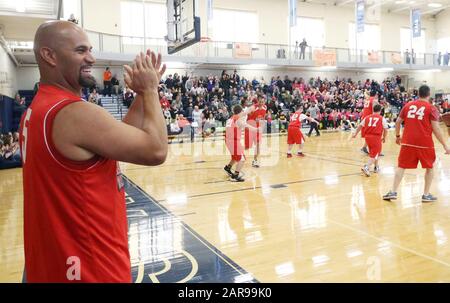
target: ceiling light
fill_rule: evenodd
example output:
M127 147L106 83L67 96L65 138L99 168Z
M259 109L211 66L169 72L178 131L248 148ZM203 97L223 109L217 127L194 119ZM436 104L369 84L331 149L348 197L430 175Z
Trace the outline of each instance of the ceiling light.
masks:
M185 68L186 66L183 62L173 61L168 61L170 62L166 62L167 69L168 68Z
M370 71L377 72L389 72L394 71L394 68L388 67L384 68L376 68L370 69Z
M430 3L429 2L428 7L434 8L438 8L442 7L442 4L440 3Z
M405 0L401 0L399 1L395 1L395 4L402 4L406 2Z
M245 69L253 69L266 68L269 66L266 64L245 64L247 65L242 65L242 68Z

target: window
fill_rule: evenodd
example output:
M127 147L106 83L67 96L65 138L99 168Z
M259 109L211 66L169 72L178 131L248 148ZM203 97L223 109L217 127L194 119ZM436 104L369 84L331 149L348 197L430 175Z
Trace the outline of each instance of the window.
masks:
M450 37L445 37L447 38L443 38L437 39L437 51L440 52L444 53L450 51Z
M292 27L291 32L291 39L290 44L295 46L295 41L302 42L303 38L305 38L308 45L314 47L321 47L325 46L325 31L324 22L322 19L314 18L302 17L298 17L296 26Z
M404 52L407 48L410 52L411 50L411 33L410 28L401 28L400 31L400 42L401 52ZM425 53L426 49L425 38L425 30L422 29L421 33L421 37L413 38L413 42L412 47L413 48L416 55L421 56Z
M145 35L147 38L151 38L151 44L164 44L164 38L167 34L167 12L166 5L162 3L157 3L147 2L145 5ZM121 36L136 37L144 38L144 14L143 5L141 2L127 1L121 1ZM143 43L142 39L136 38L124 38L124 44L139 44Z
M376 51L380 50L380 29L379 25L373 24L364 24L364 32L358 33L357 48L361 50ZM348 47L354 51L356 48L356 34L355 23L349 23L349 41L348 39L349 44Z
M212 27L213 25L213 33L212 37L214 41L235 42L242 42L257 43L259 39L259 30L258 17L255 12L240 11L234 10L214 9L213 14Z

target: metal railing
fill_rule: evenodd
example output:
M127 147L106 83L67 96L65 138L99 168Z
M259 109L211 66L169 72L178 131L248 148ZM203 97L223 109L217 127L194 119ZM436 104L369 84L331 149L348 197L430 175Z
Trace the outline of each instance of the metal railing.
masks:
M305 49L304 53L298 48L284 44L252 43L221 41L201 41L170 56L167 51L167 42L160 38L146 38L145 43L143 37L122 36L91 31L87 30L87 33L94 50L100 53L127 54L134 55L139 52L145 51L144 46L162 54L163 56L171 58L184 57L189 57L192 63L198 62L202 63L209 62L230 64L229 59L238 59L252 63L264 63L268 62L272 65L286 65L313 66L317 65L318 54L324 54L331 55L334 64L327 63L318 65L346 66L351 67L356 66L371 67L395 67L419 69L450 68L448 62L446 66L443 57L438 63L438 55L430 53L417 53L412 56L399 51L354 49L348 48L314 47L310 46ZM10 43L10 47L14 49L18 47L17 43Z

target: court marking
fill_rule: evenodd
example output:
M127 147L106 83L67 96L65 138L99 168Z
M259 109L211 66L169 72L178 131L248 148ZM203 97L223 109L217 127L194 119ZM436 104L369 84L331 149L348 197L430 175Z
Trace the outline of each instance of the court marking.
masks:
M362 230L340 222L332 219L327 218L326 220L329 222L347 229L357 233L363 234L369 236L369 237L378 241L381 243L388 243L397 248L408 252L412 254L446 266L450 268L450 263L446 262L424 254L419 252L415 250L385 239L380 238ZM274 202L285 206L290 208L291 206L285 203L279 202L275 200ZM265 199L264 195L258 191L254 192L259 195ZM348 195L348 193L344 194L339 194L338 196ZM392 208L396 204L391 204ZM239 183L234 185L239 186Z
M222 194L251 190L260 189L263 187L261 186L256 186L252 187L242 188L237 189L224 191L208 193L192 195L191 196L187 196L187 198L195 198L208 196ZM297 184L311 182L317 181L324 180L324 177L319 177L317 178L309 179L294 181L287 182L283 182L282 184ZM345 177L350 176L361 175L361 171L357 173L345 174L340 175L336 175L336 177ZM164 199L160 200L155 200L158 202L166 202L167 200L168 199ZM225 181L232 184L237 182ZM275 185L279 185L280 183L275 183L277 184L272 184ZM273 185L268 185L271 186Z
M255 278L251 272L247 271L224 254L217 248L204 239L196 232L194 230L175 215L163 206L155 199L154 199L138 185L131 180L126 175L122 174L122 177L127 181L130 186L132 186L140 192L151 201L153 201L156 206L169 216L170 216L177 220L187 232L188 232L196 239L200 242L215 255L217 256L229 266L241 275L246 276L250 275L255 282L258 283L260 282Z

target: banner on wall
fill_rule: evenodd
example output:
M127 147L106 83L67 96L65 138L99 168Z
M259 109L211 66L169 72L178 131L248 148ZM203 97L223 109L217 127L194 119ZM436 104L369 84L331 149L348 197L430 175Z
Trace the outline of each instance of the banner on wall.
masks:
M356 9L355 7L356 13L356 22L357 32L359 33L364 32L364 22L365 8L365 4L364 0L357 0L356 5Z
M315 66L336 66L336 52L333 50L320 50L316 49L313 53L313 59Z
M247 59L252 57L252 51L251 44L247 43L234 43L234 49L233 56L234 58L243 59Z
M411 27L413 32L412 33L413 37L416 38L421 36L421 11L418 9L413 9L411 13Z
M368 62L372 64L377 64L379 63L379 59L378 52L374 51L370 52L368 52Z
M394 64L402 64L402 60L401 55L400 53L391 53L391 63Z
M296 26L297 24L297 0L289 0L289 21L290 27Z

